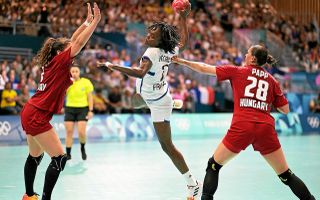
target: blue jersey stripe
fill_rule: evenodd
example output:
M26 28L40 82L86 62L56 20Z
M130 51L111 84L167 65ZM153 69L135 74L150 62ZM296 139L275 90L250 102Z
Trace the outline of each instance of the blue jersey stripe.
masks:
M147 72L148 75L153 76L155 75L155 72L149 72L151 71Z
M161 99L167 94L169 90L169 86L168 86L166 91L163 95L158 98L154 99L146 99L146 101L157 101Z
M143 79L142 77L140 88L140 95L142 92L142 87L143 83Z

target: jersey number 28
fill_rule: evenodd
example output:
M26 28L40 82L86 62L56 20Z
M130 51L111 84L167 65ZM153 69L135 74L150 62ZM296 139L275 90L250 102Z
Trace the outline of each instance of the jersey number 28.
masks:
M266 101L267 96L268 92L269 84L267 81L261 80L257 80L257 78L252 76L248 76L247 80L251 81L251 83L245 87L245 92L244 96L249 97L253 97L255 96L258 100L265 101ZM254 88L255 88L258 87L255 94L252 92L250 91Z

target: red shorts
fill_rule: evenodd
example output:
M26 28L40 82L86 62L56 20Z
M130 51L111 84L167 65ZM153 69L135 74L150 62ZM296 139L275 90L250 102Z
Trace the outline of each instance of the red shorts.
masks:
M241 122L237 122L231 125L231 126L223 140L223 144L231 151L238 154L241 150L245 150L248 145L252 144L255 151L259 151L263 155L265 155L273 152L281 147L277 134L274 127L270 124L251 122Z
M41 110L28 103L26 103L21 112L21 122L23 130L28 134L32 135L33 136L43 133L51 129L52 129L52 125L48 122L52 119L53 113L52 113L48 111Z

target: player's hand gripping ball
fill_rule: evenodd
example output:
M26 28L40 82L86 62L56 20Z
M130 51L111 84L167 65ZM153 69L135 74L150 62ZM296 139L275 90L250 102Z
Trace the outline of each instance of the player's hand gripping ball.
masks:
M180 13L178 12L183 11L187 9L189 5L190 4L188 0L174 0L172 3L172 8L173 8L175 12Z

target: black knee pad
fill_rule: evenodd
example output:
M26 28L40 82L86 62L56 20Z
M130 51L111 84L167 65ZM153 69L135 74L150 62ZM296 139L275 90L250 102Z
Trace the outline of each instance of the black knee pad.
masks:
M42 159L44 155L44 153L41 154L41 155L37 157L33 157L29 154L28 158L27 159L28 162L36 163L37 166L39 166L39 163L40 165Z
M63 171L65 167L67 160L67 155L65 154L55 157L52 157L51 160L50 166L54 169L56 169L58 171Z
M222 165L218 164L214 159L212 156L210 159L209 157L208 164L206 170L207 171L211 169L215 171L219 171L222 167Z
M282 182L286 185L289 185L290 181L291 180L293 176L295 176L293 172L289 169L283 173L279 175L278 176Z

